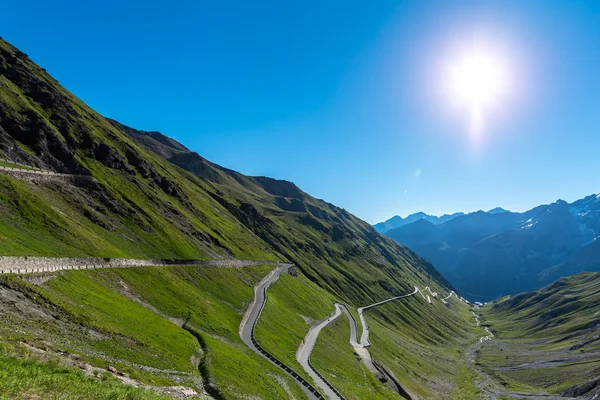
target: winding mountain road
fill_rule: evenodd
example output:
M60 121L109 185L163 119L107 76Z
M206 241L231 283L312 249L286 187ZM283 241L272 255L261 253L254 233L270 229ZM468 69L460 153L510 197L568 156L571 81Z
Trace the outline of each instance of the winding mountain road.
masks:
M329 316L323 321L311 328L297 351L296 358L303 368L313 379L317 385L329 399L336 400L342 400L343 398L331 384L314 369L310 362L309 358L318 337L322 329L336 320L342 313L342 305L336 303L334 313Z
M440 300L445 304L447 304L447 300L453 295L460 301L464 303L463 299L457 295L454 291L451 291L449 294L449 295L442 299Z
M281 273L288 271L292 264L280 264L269 273L259 284L255 286L255 294L253 302L251 303L240 324L239 333L242 340L251 350L263 357L292 377L304 392L307 396L309 400L325 400L325 397L321 394L308 382L289 367L262 348L255 339L254 334L254 330L267 299L267 288L278 279Z
M357 323L354 317L349 310L346 305L341 305L343 311L349 319L350 325L350 336L349 341L354 350L359 356L361 360L368 370L372 372L379 380L386 379L385 374L376 367L370 355L370 353L366 347L357 342L358 334L358 330Z
M368 339L369 333L368 326L364 317L364 311L396 300L412 296L421 290L415 285L415 291L411 293L394 297L386 300L363 307L357 309L361 322L363 329L362 331L360 345L363 347L367 347L371 345ZM421 293L423 297L427 300L427 298ZM430 299L428 303L431 303Z
M364 312L369 309L400 299L406 298L420 293L423 298L431 304L430 296L425 294L428 290L432 297L437 297L437 293L431 291L429 286L422 290L415 286L415 290L411 293L394 297L366 306L358 308L357 311L363 328L360 342L358 342L358 328L356 320L345 304L336 303L334 312L323 321L310 329L302 343L298 349L296 357L307 373L314 379L316 383L330 399L341 400L343 397L337 392L333 386L314 369L310 363L310 355L322 329L337 319L343 312L348 317L350 324L350 329L349 342L364 364L379 380L386 381L390 381L395 385L398 392L407 399L411 399L411 397L402 387L395 377L384 367L373 360L367 348L370 344L368 339L369 333L368 326L364 317Z

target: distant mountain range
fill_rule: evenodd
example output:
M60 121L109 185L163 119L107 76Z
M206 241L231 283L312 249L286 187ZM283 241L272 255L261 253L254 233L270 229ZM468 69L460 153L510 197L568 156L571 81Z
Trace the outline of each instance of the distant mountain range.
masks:
M451 220L459 216L465 215L461 212L455 213L450 215L446 214L439 217L432 215L427 214L423 212L418 212L410 215L405 218L399 216L395 216L389 219L384 222L378 223L374 225L375 230L380 233L385 233L393 229L398 228L405 225L410 224L419 220L425 220L435 225L439 225L440 224Z
M376 225L376 229L385 231L385 234L410 248L429 261L467 298L486 301L505 295L534 290L563 277L584 271L600 271L600 211L600 195L591 195L570 204L562 200L548 205L542 205L523 213L517 213L498 208L486 212L480 211L468 214L455 214L438 218L421 213L402 219L393 218L381 224Z

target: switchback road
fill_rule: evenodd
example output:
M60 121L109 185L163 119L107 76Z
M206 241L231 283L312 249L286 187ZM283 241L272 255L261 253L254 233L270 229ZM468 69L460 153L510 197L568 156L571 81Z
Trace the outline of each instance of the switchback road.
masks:
M254 298L242 320L239 331L242 341L252 350L256 353L265 358L292 377L301 388L307 396L309 400L325 400L325 397L321 394L308 382L289 367L262 348L257 342L254 336L254 330L267 299L267 288L278 279L281 273L287 271L293 264L280 264L263 279L259 284L255 286L255 294Z

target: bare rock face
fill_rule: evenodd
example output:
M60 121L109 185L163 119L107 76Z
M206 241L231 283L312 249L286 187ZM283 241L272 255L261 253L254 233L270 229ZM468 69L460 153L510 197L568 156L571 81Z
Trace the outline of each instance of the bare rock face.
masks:
M564 390L561 394L568 397L574 397L578 398L584 395L591 395L585 398L593 398L590 392L594 391L596 393L600 393L600 377L599 379L592 380L579 384L570 387ZM598 388L599 390L593 390Z
M296 266L290 266L288 270L288 274L292 276L293 277L297 277L298 275L298 273L295 267Z
M118 370L114 367L112 366L107 366L106 369L109 373L110 372L114 374L118 374Z

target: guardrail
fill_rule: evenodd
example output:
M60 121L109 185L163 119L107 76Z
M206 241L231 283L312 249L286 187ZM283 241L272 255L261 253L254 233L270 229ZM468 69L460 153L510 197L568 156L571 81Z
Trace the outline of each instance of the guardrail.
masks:
M251 342L262 355L300 383L309 391L315 395L318 400L328 400L318 390L301 376L288 366L284 363L279 360L274 356L261 347L256 340L254 333L255 327L261 314L267 299L267 289L265 286L263 289L263 293L265 300L260 310L259 315L254 322L251 329Z
M308 359L307 359L309 367L316 373L331 390L342 400L345 400L345 398L328 382L314 367L310 361L310 354Z

